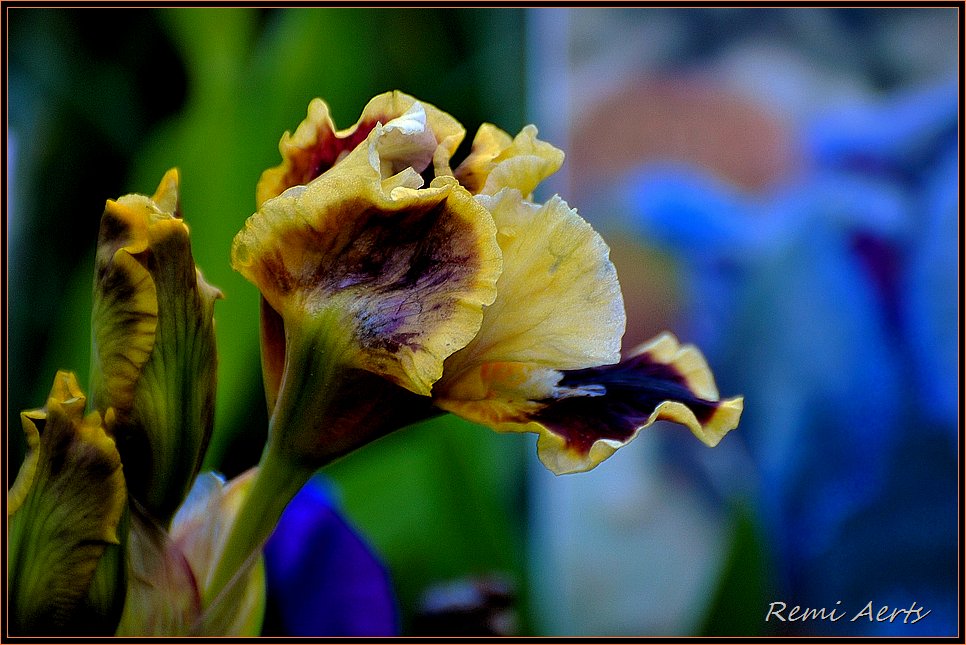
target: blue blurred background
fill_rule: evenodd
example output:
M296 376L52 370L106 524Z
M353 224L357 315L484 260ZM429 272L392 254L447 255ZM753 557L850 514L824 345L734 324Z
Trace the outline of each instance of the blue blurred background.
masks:
M261 170L278 163L277 139L300 122L311 97L326 99L340 128L352 125L371 95L399 88L456 115L471 135L486 120L514 133L530 121L569 158L544 193L559 192L606 236L629 308L625 350L667 328L703 349L724 395L745 394L743 424L712 451L676 427L655 427L590 474L554 478L539 466L530 438L498 435L448 417L386 437L326 469L331 497L390 572L403 633L431 633L434 606L484 605L479 630L556 635L950 635L961 629L958 558L959 168L957 34L963 23L956 9L57 9L16 8L8 12L7 228L9 303L8 428L19 429L18 411L42 404L56 368L88 374L92 253L104 200L129 192L151 193L167 167L181 168L183 208L200 268L227 296L215 307L220 361L216 428L207 464L232 476L257 461L267 424L258 365L257 291L229 268L229 242L254 208L254 187ZM772 601L847 611L842 621L782 622L764 618ZM932 611L916 624L849 620L868 604ZM10 432L11 464L23 453L20 432Z

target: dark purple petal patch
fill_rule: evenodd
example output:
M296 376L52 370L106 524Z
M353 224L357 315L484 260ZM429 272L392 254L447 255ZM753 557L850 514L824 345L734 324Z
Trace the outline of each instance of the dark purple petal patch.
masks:
M593 443L603 438L626 443L638 429L647 424L650 416L663 401L676 401L688 407L702 426L709 422L720 405L720 401L710 401L697 396L689 386L687 378L672 365L660 363L645 353L627 359L617 364L564 372L558 388L588 393L543 400L544 407L532 418L566 440L568 448L581 453L588 453Z

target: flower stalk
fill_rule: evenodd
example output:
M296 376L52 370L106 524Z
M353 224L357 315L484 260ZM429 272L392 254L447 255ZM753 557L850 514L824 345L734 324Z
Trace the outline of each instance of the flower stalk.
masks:
M288 503L317 470L350 449L324 440L318 428L323 428L346 366L345 357L349 342L337 312L329 310L286 327L285 367L277 401L269 423L268 440L259 463L258 471L232 527L209 587L204 590L204 605L213 602L251 555L261 549L270 536Z
M267 447L261 459L258 472L235 520L231 526L228 540L221 554L210 582L203 592L202 603L206 608L216 604L220 596L230 585L249 559L260 551L274 530L286 506L316 470L293 462Z

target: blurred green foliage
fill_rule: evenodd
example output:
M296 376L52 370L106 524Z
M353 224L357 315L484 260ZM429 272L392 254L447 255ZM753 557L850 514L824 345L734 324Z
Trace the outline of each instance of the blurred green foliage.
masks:
M256 463L262 448L267 420L259 370L257 290L229 268L230 241L254 209L254 188L261 171L280 162L277 144L282 132L296 128L313 96L327 100L339 128L352 125L371 96L398 88L452 113L468 130L464 151L479 124L488 120L514 133L524 125L523 10L170 8L153 10L13 8L9 12L9 131L14 155L9 177L14 199L8 211L9 285L8 441L14 466L23 450L18 411L42 405L56 368L73 369L84 383L88 372L93 251L104 200L130 192L151 194L165 170L176 165L181 170L182 210L191 231L195 259L208 280L227 296L215 306L220 365L216 426L206 465L232 475ZM505 572L522 585L522 453L533 445L446 418L387 437L328 469L343 497L345 510L389 564L402 603L404 624L426 584L478 573Z
M770 560L761 527L750 503L735 500L731 505L730 516L731 529L724 569L717 581L700 628L697 634L704 637L721 636L759 636L772 635L767 632L760 608L767 607L769 600L776 597L774 585L769 576L770 568L768 564Z

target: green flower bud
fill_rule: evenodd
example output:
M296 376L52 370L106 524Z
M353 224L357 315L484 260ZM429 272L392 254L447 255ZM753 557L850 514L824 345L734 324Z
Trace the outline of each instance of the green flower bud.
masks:
M213 424L216 368L213 304L222 294L203 279L192 258L187 227L180 217L177 170L167 172L153 197L131 194L107 203L101 222L96 258L92 323L92 398L96 410L114 409L117 418L111 427L124 461L130 494L161 526L167 526L185 496L200 466Z
M8 581L11 631L20 635L113 634L123 598L123 570L111 556L105 561L105 550L120 554L119 526L127 497L120 457L113 439L106 433L99 412L84 415L86 400L72 373L58 372L45 408L23 412L21 417L29 451L8 496L9 540Z

